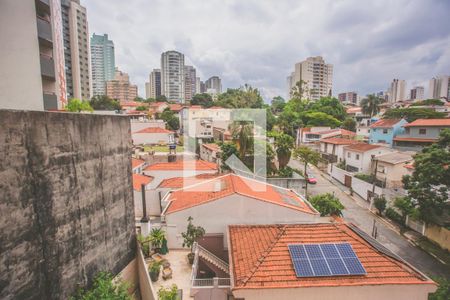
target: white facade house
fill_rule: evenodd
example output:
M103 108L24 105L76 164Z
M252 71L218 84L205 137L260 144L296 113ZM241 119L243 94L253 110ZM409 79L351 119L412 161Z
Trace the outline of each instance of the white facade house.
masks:
M328 138L320 140L320 150L322 157L327 159L331 163L337 162L341 162L345 160L344 155L344 147L357 143L359 141L349 139L341 138Z
M201 224L207 233L224 235L224 242L226 246L227 234L227 226L231 224L256 224L295 223L314 223L320 221L320 214L311 206L307 200L290 190L274 186L233 174L229 174L178 190L173 191L166 195L163 201L164 210L161 216L165 223L169 248L181 248L183 241L181 234L186 230L188 216L192 217L195 224Z
M221 150L219 145L210 143L206 143L208 144L201 144L200 149L200 158L203 160L214 163L219 163L220 156Z
M139 119L132 119L130 120L131 124L131 132L136 132L146 128L155 127L161 128L165 128L165 122L162 120L157 120Z
M132 172L135 174L142 174L143 171L146 165L146 162L143 160L135 158L132 158Z
M385 182L387 188L399 188L403 186L402 180L403 176L409 174L410 172L408 168L414 161L412 156L413 152L393 152L379 155L375 157L375 163L373 167L376 168L376 176L380 181Z
M132 133L132 139L134 145L155 145L160 144L164 145L174 143L175 141L174 136L174 132L164 128L156 127L149 127Z
M353 172L370 174L372 161L375 156L388 153L393 152L393 150L389 148L383 146L367 144L363 143L359 143L344 147L344 154L346 165L347 171Z

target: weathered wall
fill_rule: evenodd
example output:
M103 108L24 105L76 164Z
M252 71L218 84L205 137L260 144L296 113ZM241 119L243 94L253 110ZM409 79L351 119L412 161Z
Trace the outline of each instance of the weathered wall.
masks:
M79 287L89 283L99 270L107 270L117 275L135 256L136 250L134 227L134 215L131 176L131 152L130 121L125 117L62 113L13 111L0 110L0 299L65 299Z

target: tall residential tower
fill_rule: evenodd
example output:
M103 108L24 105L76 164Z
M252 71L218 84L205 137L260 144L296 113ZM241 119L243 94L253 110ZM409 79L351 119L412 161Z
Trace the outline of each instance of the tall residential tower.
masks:
M196 69L192 66L186 66L184 67L185 79L185 100L187 101L191 101L193 96L196 94Z
M389 103L393 103L405 100L406 98L406 84L405 80L395 79L394 78L388 90L388 101Z
M220 94L222 91L222 86L220 77L216 76L213 76L206 80L205 83L206 92L211 94L216 95Z
M149 82L145 82L146 90L146 98L151 98L155 99L157 97L161 96L161 70L159 69L153 69L149 76Z
M444 98L448 101L450 98L450 76L439 76L431 79L429 83L429 98L436 99L440 99Z
M114 79L106 82L106 95L111 98L118 100L122 104L126 102L133 101L138 95L138 90L137 85L131 84L129 79L129 75L126 73L121 71L116 68L115 75Z
M169 101L174 101L184 103L185 99L185 86L184 63L184 54L176 51L168 51L161 54L161 93L166 96Z
M115 56L114 45L113 41L109 40L107 34L101 35L97 35L94 33L91 38L91 44L90 42L91 52L92 76L92 87L94 96L99 95L106 95L106 81L113 80L115 75Z

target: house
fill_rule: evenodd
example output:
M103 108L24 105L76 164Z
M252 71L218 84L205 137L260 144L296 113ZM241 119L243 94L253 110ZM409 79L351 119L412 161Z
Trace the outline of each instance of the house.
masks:
M404 126L404 134L398 135L394 138L394 143L393 147L397 149L402 150L421 151L424 147L432 144L438 141L439 136L440 132L444 129L450 129L450 119L418 119Z
M313 127L309 128L299 128L297 132L297 145L304 144L313 144L317 143L322 139L333 137L349 138L350 139L354 138L356 135L354 132L339 128L334 129L330 129L330 127Z
M370 174L371 170L372 159L377 155L388 153L393 151L392 149L382 146L378 145L374 145L363 143L358 143L344 147L344 154L346 166L346 170L350 172L354 172Z
M140 118L142 119L131 119L130 122L131 128L131 132L136 132L143 129L151 127L154 127L165 128L165 122L162 120L149 119L145 118ZM146 112L143 113L147 114Z
M148 189L149 191L149 185L152 181L153 179L152 177L133 173L132 177L133 185L133 195L134 203L135 215L136 219L138 219L142 218L143 214L142 203L142 196ZM150 209L150 207L147 203L146 207L147 209L148 207L147 214L151 214ZM144 187L144 192L143 194L142 187Z
M219 163L221 150L219 145L212 143L208 143L206 144L201 144L200 149L200 157L201 159L206 161L215 163Z
M188 107L184 107L180 112L180 131L185 133L186 129L189 136L201 139L212 139L213 135L213 127L228 128L228 126L231 122L231 109L217 108L212 108L204 109L200 106L192 106Z
M181 234L186 228L188 218L192 217L196 223L202 226L208 234L218 234L226 236L227 226L231 224L266 224L299 222L304 223L316 223L320 218L319 213L310 205L308 201L291 190L278 187L269 184L233 174L228 174L191 186L170 192L163 198L163 205L164 209L161 217L165 222L169 248L181 248L183 241Z
M216 174L218 170L217 164L201 160L178 160L174 162L160 163L156 163L146 167L143 172L146 175L151 176L155 179L152 182L151 187L152 189L156 187L165 179L179 177L189 177L198 175L203 174Z
M374 169L376 166L376 176L380 181L384 182L387 188L399 188L403 186L402 181L402 177L410 173L408 168L410 167L414 160L411 153L403 152L394 152L378 155L374 159Z
M403 133L404 131L403 125L407 124L407 121L403 119L382 119L370 125L369 142L371 144L385 144L392 148L393 143L393 139L398 135Z
M232 225L228 227L228 247L231 283L230 289L235 299L256 300L283 299L332 300L338 299L355 300L374 300L385 299L408 300L427 300L429 293L433 293L437 287L432 280L386 248L352 224L334 223L336 224L283 224L261 225Z
M320 151L322 158L331 163L340 162L345 160L344 155L344 147L352 144L359 143L358 141L350 139L331 137L333 138L320 139Z
M122 110L129 111L135 111L137 107L142 107L140 106L147 107L148 107L148 104L143 102L133 101L126 101L121 103Z
M145 161L140 159L132 158L132 172L135 174L141 174L146 165Z
M154 102L150 104L150 111L154 114L159 114L163 112L166 108L169 108L169 104L166 102Z
M158 127L148 127L132 133L132 139L134 145L154 145L161 144L165 145L175 143L174 133L173 131Z

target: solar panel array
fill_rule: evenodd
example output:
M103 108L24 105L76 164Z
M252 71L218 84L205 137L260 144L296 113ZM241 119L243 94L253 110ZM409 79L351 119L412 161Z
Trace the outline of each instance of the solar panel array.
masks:
M365 275L366 271L353 250L352 246L348 243L327 243L325 244L292 244L288 246L292 261L297 277L309 277L332 276L357 275Z

